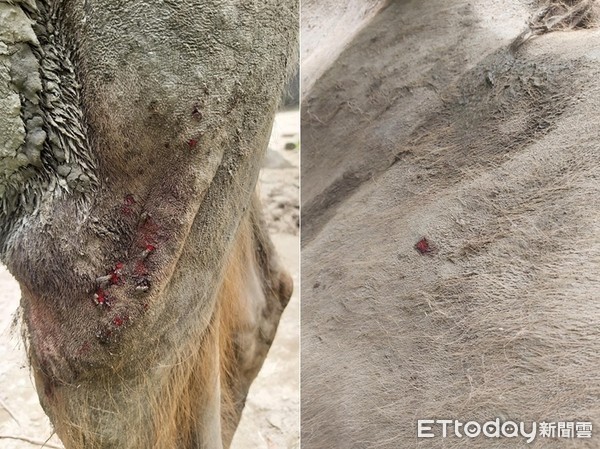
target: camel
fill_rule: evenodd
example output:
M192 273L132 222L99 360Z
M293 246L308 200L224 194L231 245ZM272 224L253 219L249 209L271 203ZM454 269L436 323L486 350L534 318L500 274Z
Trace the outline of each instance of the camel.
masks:
M251 383L261 367L293 288L291 278L281 265L267 233L255 187L274 116L287 78L295 71L298 7L295 1L192 0L187 2L32 0L4 0L0 4L0 258L20 284L23 332L40 401L66 449L219 449L229 447Z
M308 0L302 4L301 35L312 46L302 46L302 123L302 447L306 449L441 448L597 448L600 420L599 341L600 317L599 158L597 119L600 108L598 4L592 1L351 1L337 8L335 2ZM537 422L533 443L523 435L487 437L475 425L495 421L524 423L528 433ZM451 420L444 438L442 420ZM461 424L473 421L466 436Z

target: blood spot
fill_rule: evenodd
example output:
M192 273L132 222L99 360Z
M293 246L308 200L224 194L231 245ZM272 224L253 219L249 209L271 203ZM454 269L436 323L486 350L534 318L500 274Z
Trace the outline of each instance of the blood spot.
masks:
M104 306L108 308L112 308L112 298L108 295L106 293L102 288L99 288L94 295L94 303L100 306Z
M194 149L196 146L198 142L198 140L196 139L189 139L187 143L189 148L192 149Z
M117 315L113 317L112 324L117 327L120 327L127 323L129 320L129 316L127 315Z
M101 288L99 288L94 295L94 302L99 305L104 305L106 302L106 296L104 290Z
M110 277L110 283L113 285L120 283L122 280L123 275L122 272L124 265L122 262L118 262L115 266L115 268L111 274Z
M147 244L146 246L146 250L149 252L153 252L156 248L155 246L151 244Z
M430 255L433 253L434 249L427 239L425 238L420 239L415 245L415 249L422 255Z

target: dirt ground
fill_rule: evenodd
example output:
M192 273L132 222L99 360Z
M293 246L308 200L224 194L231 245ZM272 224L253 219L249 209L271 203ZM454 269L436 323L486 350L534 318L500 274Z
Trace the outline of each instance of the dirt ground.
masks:
M262 370L251 388L243 416L231 449L291 449L299 447L299 239L298 233L299 175L299 111L288 111L277 114L265 166L260 178L262 196L265 203L265 211L274 242L284 262L294 279L296 287L293 297L283 315L277 336ZM24 352L18 332L11 332L11 325L19 302L20 294L18 285L4 267L0 266L0 445L1 449L27 449L39 447L52 435L52 428L38 401L28 369ZM62 448L58 438L54 434L44 447L51 448Z

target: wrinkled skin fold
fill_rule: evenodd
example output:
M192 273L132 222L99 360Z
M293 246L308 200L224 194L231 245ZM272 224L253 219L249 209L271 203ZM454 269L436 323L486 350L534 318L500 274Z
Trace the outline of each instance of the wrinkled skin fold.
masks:
M298 13L295 1L205 1L167 2L95 0L77 1L0 1L0 102L6 106L0 119L0 254L21 287L25 334L40 400L66 448L228 448L250 386L274 337L279 317L291 294L291 280L279 263L267 235L254 190L276 107L288 74L294 69Z

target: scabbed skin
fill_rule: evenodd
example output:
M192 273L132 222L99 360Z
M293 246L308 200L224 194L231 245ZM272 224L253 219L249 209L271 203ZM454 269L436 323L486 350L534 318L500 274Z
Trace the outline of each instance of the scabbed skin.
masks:
M23 315L41 402L52 419L59 407L77 427L77 403L101 410L88 417L85 447L122 448L153 447L139 435L156 424L134 408L157 391L164 376L158 367L174 363L187 342L208 332L226 261L241 222L259 223L252 194L274 114L287 75L294 67L298 9L293 1L208 1L164 2L103 0L77 1L0 2L0 102L7 105L0 120L0 200L0 246L2 259L21 286ZM221 447L220 414L212 409L190 447ZM268 236L254 246L271 255ZM198 401L205 406L220 402L217 394ZM277 264L261 264L261 276ZM255 240L260 232L257 224L251 234ZM141 382L145 392L136 395ZM136 428L137 435L125 436Z

